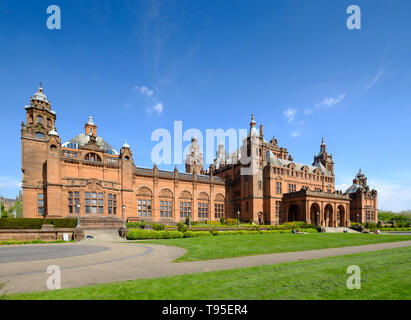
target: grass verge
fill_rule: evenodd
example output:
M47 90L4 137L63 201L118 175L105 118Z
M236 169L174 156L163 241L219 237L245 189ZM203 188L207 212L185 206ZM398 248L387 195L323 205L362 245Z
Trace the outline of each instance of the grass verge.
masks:
M178 262L202 260L217 259L242 256L299 251L361 245L409 240L411 240L411 235L356 234L352 233L347 234L317 233L313 234L253 234L231 235L207 237L201 237L178 239L150 240L144 243L149 243L175 246L187 249L187 253L174 261Z
M308 300L317 299L326 300L347 299L360 300L383 299L394 300L411 299L411 247L400 248L355 254L343 256L246 268L192 274L152 279L144 279L67 289L5 296L6 299L62 299L67 300L90 299L122 299L152 299L165 300L186 299L190 300L209 299L233 299L260 300L269 299ZM349 276L346 272L349 265L358 265L361 269L361 289L347 289L346 282Z

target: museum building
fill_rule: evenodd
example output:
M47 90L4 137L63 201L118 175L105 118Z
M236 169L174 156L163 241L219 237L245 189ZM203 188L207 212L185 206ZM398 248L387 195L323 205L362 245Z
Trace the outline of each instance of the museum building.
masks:
M97 133L97 127L91 116L84 125L84 131L63 144L55 127L56 115L40 84L39 90L31 98L29 106L25 106L26 122L21 125L23 212L23 217L75 217L135 221L143 220L169 224L185 221L188 216L194 221L218 220L222 217L233 218L263 224L279 224L289 221L300 221L330 227L347 226L352 222L376 222L378 218L377 201L377 191L368 188L366 176L360 171L355 177L352 185L345 193L335 190L334 161L323 140L311 166L295 162L286 148L280 147L274 137L268 142L264 139L263 126L258 131L253 115L250 124L250 130L241 147L230 154L226 153L222 142L218 146L215 162L205 170L198 140L193 136L185 162L185 172L159 170L155 164L152 169L135 166L131 148L126 142L118 152Z

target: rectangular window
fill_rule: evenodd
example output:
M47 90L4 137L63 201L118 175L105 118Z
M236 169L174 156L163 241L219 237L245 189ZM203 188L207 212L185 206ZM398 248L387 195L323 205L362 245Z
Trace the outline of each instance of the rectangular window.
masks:
M191 202L180 202L180 218L192 217L191 216Z
M199 202L198 205L198 218L201 219L208 219L208 202Z
M117 211L117 199L116 194L108 194L107 200L108 208L108 214L111 214L116 215Z
M38 194L38 215L43 216L44 216L44 194L40 193L42 194Z
M160 201L160 216L163 217L172 217L172 202L170 201Z
M282 183L280 182L276 182L276 192L277 194L281 194L282 192Z
M279 217L280 211L280 204L281 202L280 201L276 201L276 210L275 211L278 217Z
M151 200L139 199L138 200L138 215L139 217L146 216L151 216Z
M77 205L80 203L80 194L77 190L76 192L68 192L68 210L69 214L73 214L73 213L77 214L79 213L79 209Z
M215 203L215 218L217 219L221 219L219 218L224 217L224 204L222 203Z

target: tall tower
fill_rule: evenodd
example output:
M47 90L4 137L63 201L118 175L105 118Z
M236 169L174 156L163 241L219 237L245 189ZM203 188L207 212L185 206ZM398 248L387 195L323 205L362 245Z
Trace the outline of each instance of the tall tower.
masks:
M26 114L26 125L23 121L21 128L22 166L23 179L22 181L23 199L23 211L24 217L33 217L44 216L48 214L47 208L54 208L62 207L56 202L60 201L59 187L60 181L59 165L61 142L55 127L56 113L51 109L51 105L45 94L41 82L38 90L31 99L29 106L25 106ZM50 182L54 187L49 188L49 193L47 186Z
M226 154L224 146L224 144L220 141L218 145L216 154L216 158L214 162L215 164L215 168L218 169L226 163Z
M327 153L326 149L326 145L323 138L320 146L320 151L315 157L314 155L314 160L313 165L320 163L328 170L333 174L334 174L334 163L332 157L332 155Z
M191 140L190 150L186 157L185 164L187 174L188 173L193 173L194 170L197 174L199 174L203 172L203 154L200 150L200 148L197 137L193 136Z

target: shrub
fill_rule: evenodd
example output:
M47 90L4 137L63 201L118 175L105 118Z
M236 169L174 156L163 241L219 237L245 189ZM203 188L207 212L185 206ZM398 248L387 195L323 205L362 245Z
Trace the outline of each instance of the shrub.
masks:
M220 224L225 224L225 220L223 216L221 216L220 219Z
M145 224L143 224L140 222L130 222L126 223L126 226L129 228L140 228L140 227Z
M184 232L184 238L188 238L204 236L212 236L212 233L209 231L188 231Z
M185 223L187 226L190 225L190 217L188 216L187 215Z
M158 231L151 230L135 229L130 229L126 235L127 240L149 239L168 239L179 238L183 238L183 233L179 231L164 230Z
M154 230L159 231L163 230L165 229L165 225L161 224L159 224L153 223L152 226Z
M226 221L227 224L234 225L238 223L237 219L229 218L227 218Z
M187 231L188 231L188 229L187 225L181 222L180 221L177 225L178 231L183 233Z

